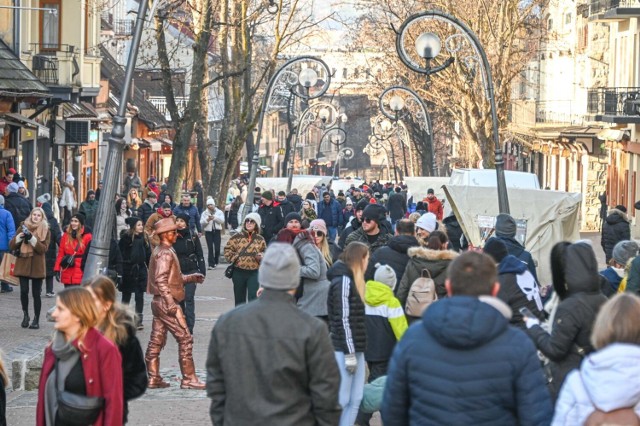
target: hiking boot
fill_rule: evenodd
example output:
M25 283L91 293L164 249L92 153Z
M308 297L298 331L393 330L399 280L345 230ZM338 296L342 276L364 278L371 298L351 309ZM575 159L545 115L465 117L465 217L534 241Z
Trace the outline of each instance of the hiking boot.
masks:
M29 316L27 312L28 311L23 311L23 319L21 325L22 328L28 328L29 326L30 317Z

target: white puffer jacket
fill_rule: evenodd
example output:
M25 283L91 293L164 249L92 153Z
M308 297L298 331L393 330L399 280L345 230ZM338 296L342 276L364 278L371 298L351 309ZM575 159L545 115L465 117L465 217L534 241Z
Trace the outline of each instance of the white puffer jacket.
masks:
M224 226L225 220L224 213L219 209L215 206L213 213L207 206L201 215L200 222L201 223L203 232L217 230L222 230ZM209 218L213 218L210 221Z

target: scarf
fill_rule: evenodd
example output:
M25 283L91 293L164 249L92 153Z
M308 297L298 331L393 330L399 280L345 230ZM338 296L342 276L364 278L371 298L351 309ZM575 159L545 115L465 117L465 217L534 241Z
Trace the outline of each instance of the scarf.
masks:
M54 367L46 381L44 394L45 400L45 417L47 425L54 425L58 405L57 401L56 386L63 391L64 383L70 371L76 364L80 358L79 350L74 346L71 341L66 341L63 333L56 331L51 342L51 349L58 363L58 372Z
M317 219L317 214L314 208L312 206L311 208L305 209L303 209L303 213L302 215L306 218L310 220L314 220Z
M37 240L41 242L46 240L47 235L48 231L48 225L46 221L46 217L43 217L40 223L36 224L31 221L31 217L30 216L23 222L31 234L35 236ZM27 241L23 241L20 247L20 257L32 257L34 253L32 245Z

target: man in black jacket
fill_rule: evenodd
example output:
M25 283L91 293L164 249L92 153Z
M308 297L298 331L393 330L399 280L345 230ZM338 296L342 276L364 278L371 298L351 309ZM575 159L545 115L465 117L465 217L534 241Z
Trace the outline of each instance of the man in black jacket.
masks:
M359 229L362 225L362 217L364 209L369 205L368 201L364 200L360 200L356 205L355 212L349 223L347 223L344 229L341 233L339 237L338 246L340 249L342 251L346 245L346 241L349 235L353 232Z
M612 257L612 252L615 245L620 241L629 240L630 238L630 226L626 207L619 205L610 210L604 222L602 233L601 244L605 254L607 265Z
M362 215L363 219L362 226L357 230L349 235L345 242L345 247L354 241L358 241L368 246L371 256L377 250L387 244L391 237L391 226L386 217L386 209L382 206L378 204L369 204L364 210Z
M294 208L296 212L300 212L300 211L302 207L302 197L298 194L298 190L295 188L293 188L287 198L294 206Z
M11 213L12 217L13 217L16 228L29 216L32 209L30 202L23 196L18 193L18 183L12 182L7 187L4 208Z
M297 309L293 296L300 281L300 262L295 250L290 244L276 242L269 246L260 265L259 280L263 291L259 298L224 315L217 321L212 332L206 365L207 373L207 393L211 400L210 415L213 425L253 426L259 418L259 423L272 425L331 426L338 424L341 412L338 401L340 375L334 356L334 351L324 322Z
M273 238L284 225L284 216L282 210L278 204L278 206L274 205L273 196L272 191L266 191L261 194L262 204L258 210L258 213L261 218L261 233L267 243Z
M392 225L395 228L397 222L404 217L407 211L407 205L405 197L401 193L401 189L399 186L395 188L395 192L390 195L387 204L387 210L388 210Z
M368 266L365 275L365 280L372 280L376 271L375 265L378 263L389 265L394 271L396 275L396 289L405 271L409 258L407 252L409 248L419 246L419 242L415 237L415 226L413 222L407 219L403 219L397 222L395 236L391 238L387 244L371 254Z
M296 210L294 204L290 201L288 199L285 192L283 191L279 191L277 197L278 202L280 207L282 211L283 216L285 217L290 213L294 212L298 213L299 211L300 210Z

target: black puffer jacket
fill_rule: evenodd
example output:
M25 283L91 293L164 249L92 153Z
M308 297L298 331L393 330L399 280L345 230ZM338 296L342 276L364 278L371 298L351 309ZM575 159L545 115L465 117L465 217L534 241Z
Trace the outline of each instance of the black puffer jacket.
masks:
M630 239L630 227L627 214L617 209L612 209L604 222L602 233L601 245L605 253L607 264L612 257L612 252L615 245L621 241Z
M451 249L458 252L462 251L467 250L468 246L468 241L464 238L462 229L458 220L453 214L443 219L443 223L446 229L447 234L449 238Z
M366 343L365 307L356 287L351 270L341 261L337 261L327 273L328 278L331 282L327 301L328 309L329 328L332 341L335 350L347 354L365 351Z
M123 283L120 289L122 291L134 292L137 289L146 289L147 272L152 249L147 239L142 235L136 235L132 238L129 232L125 232L118 243L119 248L123 258Z
M556 398L567 374L571 371L579 367L583 357L578 352L580 347L587 353L593 351L590 340L593 323L600 308L608 299L600 293L600 282L596 259L593 250L587 243L576 243L568 246L563 253L565 266L564 279L567 290L567 296L558 305L553 321L551 334L547 334L538 324L526 330L538 349L551 360L550 366L552 378L551 387L552 396Z
M16 225L21 223L25 221L30 214L32 207L30 203L26 198L21 195L17 193L9 193L5 198L5 203L4 208L11 213L12 216Z
M46 276L50 277L54 276L54 268L57 256L58 249L62 235L61 229L57 220L54 216L50 203L45 203L41 206L44 211L48 222L51 234L51 239L46 254L45 252L46 270Z
M345 227L341 233L339 237L338 244L340 250L344 250L346 245L346 241L349 235L359 229L363 225L354 215L350 221Z
M275 202L268 206L263 204L257 211L261 218L261 234L268 243L284 226L284 216L282 210L279 205L275 205Z
M366 281L373 280L376 268L374 267L377 263L389 265L394 271L397 279L396 286L399 284L409 261L409 256L407 252L409 248L419 246L417 239L411 235L399 235L391 238L386 246L380 248L371 255L367 270L365 274Z
M186 274L200 273L206 276L206 266L204 260L202 247L198 237L191 232L189 228L186 228L178 231L178 235L176 241L173 246L179 260L182 274L188 275Z

